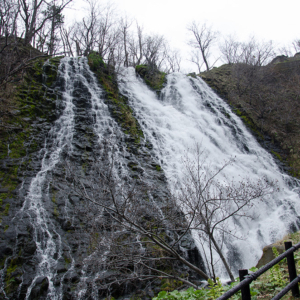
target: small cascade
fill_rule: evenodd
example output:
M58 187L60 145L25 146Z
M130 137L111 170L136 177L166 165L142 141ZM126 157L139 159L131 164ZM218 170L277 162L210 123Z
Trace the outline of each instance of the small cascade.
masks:
M299 228L299 216L300 211L299 192L299 182L280 171L271 155L266 152L248 131L238 117L232 113L228 105L211 91L209 87L199 78L194 79L179 73L174 73L167 76L167 85L162 91L159 100L156 94L147 87L141 79L137 78L133 67L125 70L119 81L122 93L127 96L141 126L146 138L153 146L153 155L160 161L165 172L172 191L176 193L180 188L180 183L183 179L183 159L192 156L195 144L200 144L205 156L205 165L214 170L218 170L228 161L235 157L234 162L227 167L225 172L221 172L218 178L222 181L237 181L241 178L255 181L265 177L278 183L280 191L264 198L263 202L256 202L251 211L252 219L243 219L238 225L238 230L241 234L240 239L226 239L223 251L234 269L253 267L261 255L263 247L283 237L287 232ZM216 269L218 276L227 277L226 272L220 262ZM193 234L198 244L199 251L204 253L195 232ZM231 223L232 229L238 224Z
M49 183L51 179L51 173L61 158L62 151L72 152L72 144L74 125L74 106L72 102L72 93L78 70L76 70L76 64L72 64L70 58L64 58L61 62L58 76L65 81L64 91L62 95L62 105L64 108L62 114L55 122L49 133L42 150L43 156L41 169L32 180L30 185L29 190L20 213L29 216L34 230L34 235L33 237L37 247L36 254L38 261L36 275L28 289L25 299L29 299L32 290L38 280L47 278L48 282L49 298L54 299L59 299L58 293L53 285L53 279L56 273L56 268L58 260L62 255L62 242L60 237L50 216L47 203L49 200Z
M115 120L111 116L107 106L104 102L104 91L100 88L95 76L89 67L86 59L80 57L78 80L80 80L80 90L87 94L89 98L84 101L87 108L93 132L96 136L96 142L95 149L91 150L96 152L97 148L107 142L108 147L107 151L114 151L114 162L113 171L116 178L127 175L126 170L123 166L124 164L124 152L122 144L124 136ZM92 252L83 259L83 267L81 271L80 281L78 284L76 291L76 295L77 299L86 299L86 293L91 291L88 290L92 288L91 299L98 299L97 295L97 289L94 280L98 279L99 274L91 270L91 262L101 259L107 255L103 254L102 258L96 257L94 253ZM77 119L83 112L81 107L83 104L77 103L76 114ZM83 121L78 121L78 126L82 126ZM107 153L107 158L111 158L111 154ZM106 161L107 167L111 162ZM97 158L98 152L96 155L96 160ZM81 97L85 97L83 94Z

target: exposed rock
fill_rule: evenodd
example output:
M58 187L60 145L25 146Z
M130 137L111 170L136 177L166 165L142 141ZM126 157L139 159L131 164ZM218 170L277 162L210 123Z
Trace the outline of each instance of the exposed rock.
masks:
M259 268L263 266L274 259L275 257L275 256L272 249L273 249L274 246L277 250L279 254L281 254L285 251L284 246L280 245L273 244L266 246L263 248L263 252L262 256L255 267Z
M31 291L30 295L30 299L35 300L39 300L46 299L47 295L48 285L49 287L49 282L47 277L40 277L36 279L34 288Z
M275 57L270 63L270 64L274 64L281 63L287 61L288 61L288 56L282 55Z
M99 148L98 141L99 137L94 133L94 113L91 108L89 91L79 82L73 95L75 108L74 128L72 144L72 153L67 153L63 148L60 154L62 159L47 176L47 180L41 188L46 191L41 202L44 208L38 213L47 215L47 224L41 224L48 229L39 232L32 221L37 207L31 207L31 211L24 208L32 179L37 175L53 147L53 133L51 129L55 120L60 117L65 105L61 99L61 95L64 91L64 78L58 77L56 81L57 64L43 66L47 76L42 77L42 67L44 62L40 62L37 67L29 72L26 85L21 89L22 95L20 113L14 115L26 130L15 137L15 143L10 143L11 155L7 156L7 143L1 149L0 197L3 201L3 211L1 231L0 256L4 277L3 285L8 299L24 299L30 286L34 282L29 299L46 299L50 287L62 292L62 299L75 299L79 282L87 280L87 300L95 277L99 270L86 269L85 260L91 253L91 237L86 232L84 226L93 223L89 215L81 214L81 210L88 208L89 203L77 195L72 194L66 178L67 160L73 163L75 175L84 178L92 173L91 168L97 160ZM136 185L146 184L155 187L151 193L160 208L164 210L166 200L169 196L167 181L163 171L156 160L149 151L153 146L145 140L131 109L126 103L126 97L111 91L108 88L117 86L115 81L111 79L106 93L102 93L110 112L124 132L117 140L115 145L124 156L123 165L118 165L119 170L125 168L127 174L125 179L128 185L133 177ZM41 259L38 247L44 245L47 235L51 236L51 271L54 277L49 280L45 275L35 279ZM184 256L197 264L201 264L201 258L191 236L187 235L180 244ZM144 286L135 282L124 285L115 284L113 294L120 296L132 293ZM153 290L158 285L153 285L144 293L146 298L154 297ZM178 266L178 272L186 274L188 270L183 266ZM174 236L169 232L165 239L170 242ZM82 274L90 274L90 279L81 278ZM111 136L112 132L110 127L104 135ZM36 105L22 103L30 100ZM109 71L104 68L101 74ZM111 96L120 103L112 101ZM33 88L35 97L32 96ZM106 291L102 291L104 296Z

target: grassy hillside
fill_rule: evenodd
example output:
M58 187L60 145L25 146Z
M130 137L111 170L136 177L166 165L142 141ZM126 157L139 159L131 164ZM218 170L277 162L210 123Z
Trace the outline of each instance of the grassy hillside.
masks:
M269 149L274 156L283 161L289 166L289 172L296 177L300 178L300 61L300 57L294 57L278 63L273 63L262 67L239 64L225 65L200 74L203 80L231 105L236 114L240 116L246 125L254 132L258 139L263 145L266 140L270 140L271 147ZM281 149L278 152L277 145ZM274 149L271 148L273 143Z

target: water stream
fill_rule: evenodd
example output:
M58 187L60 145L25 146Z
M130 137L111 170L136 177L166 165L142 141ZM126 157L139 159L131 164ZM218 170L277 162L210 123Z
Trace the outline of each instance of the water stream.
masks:
M29 215L34 229L34 238L37 248L37 256L39 260L36 275L27 291L26 299L29 299L32 288L35 286L37 279L47 277L49 285L49 298L58 300L56 291L53 285L53 279L55 275L57 262L61 257L62 253L61 237L57 232L53 223L50 217L50 213L46 208L45 203L48 199L49 182L51 179L51 172L60 160L60 156L62 151L72 152L72 144L74 124L74 106L72 102L72 93L76 82L77 66L72 64L70 58L63 58L59 67L58 76L64 78L65 84L63 95L63 103L64 109L61 115L54 124L49 133L43 149L40 150L45 154L43 156L41 170L37 173L36 177L32 179L28 193L26 197L21 211Z
M98 84L94 75L90 70L86 59L82 58L62 58L58 72L58 81L62 81L62 99L59 105L62 109L61 116L56 120L48 134L43 147L40 152L43 156L40 170L30 184L29 190L20 213L30 217L31 224L34 229L34 234L33 238L37 246L36 255L38 259L38 264L35 277L27 290L26 299L30 299L32 290L36 284L40 279L47 278L49 286L48 287L47 299L55 300L63 298L63 280L66 274L72 272L74 268L74 260L69 246L59 233L60 229L53 220L51 202L49 191L52 174L58 163L62 162L63 157L72 156L74 149L74 135L77 129L75 125L76 115L83 114L86 119L91 118L93 123L94 131L98 138L99 143L105 138L116 138L116 134L120 132L115 122L110 116L107 106L103 103L103 93ZM64 261L63 252L66 248L69 253L68 256L71 257L71 263L67 271L61 280L60 284L55 286L54 282L57 272L59 261ZM67 220L72 209L68 201L68 197L65 197L64 214ZM58 210L54 212L58 216Z
M228 238L222 250L236 272L240 268L249 268L255 265L262 253L262 247L283 237L288 231L297 229L299 225L300 204L299 199L299 182L280 171L271 155L260 146L254 137L250 134L241 121L230 109L226 103L215 94L211 90L200 78L195 79L179 73L174 73L167 76L167 84L159 97L145 85L141 79L137 78L133 68L125 69L123 75L120 79L120 86L123 93L127 96L147 139L154 145L153 153L161 163L171 188L176 193L180 188L180 183L184 178L184 159L193 156L193 150L198 143L203 150L204 164L209 170L218 170L228 161L235 157L234 162L225 169L227 170L217 176L222 181L237 181L242 178L254 181L264 177L278 182L280 191L264 198L263 202L257 202L250 210L253 220L243 218L238 225L240 239ZM216 268L218 276L227 276L222 264L219 262ZM197 233L193 232L201 252L208 251L207 247L203 249L197 237ZM233 220L231 224L233 231L236 226Z

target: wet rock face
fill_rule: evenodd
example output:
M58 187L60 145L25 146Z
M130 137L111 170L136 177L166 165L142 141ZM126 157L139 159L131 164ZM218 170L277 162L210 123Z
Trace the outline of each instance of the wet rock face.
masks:
M57 78L48 87L42 80L44 101L37 99L37 103L42 103L43 109L38 117L29 110L24 114L21 107L17 113L30 126L24 142L24 152L15 158L10 155L2 156L0 168L1 172L16 172L9 177L0 178L0 194L2 209L0 231L0 298L13 299L79 299L80 291L83 291L80 299L87 299L92 291L97 270L86 265L85 261L92 253L92 238L85 225L90 223L94 213L89 210L90 204L72 192L66 170L73 167L73 175L83 178L91 174L91 167L99 157L99 150L103 145L103 139L109 139L114 136L114 145L124 160L115 163L121 177L128 185L132 182L146 183L152 187L152 197L162 208L169 195L166 177L151 152L152 145L144 141L140 141L117 130L109 114L97 115L104 109L94 102L91 89L87 88L86 83L94 83L89 71L82 67L82 79L74 78L74 88L71 93L73 106L71 110L67 110L70 103L62 98L68 91L68 81L65 75L67 70L75 72L75 60L71 59L62 61ZM196 264L203 264L191 236L185 236L180 246L186 253L186 257ZM134 283L115 290L117 296L135 293L141 285ZM149 288L144 298L152 297L159 283ZM58 120L62 120L67 126L64 131ZM54 65L47 70L53 75ZM98 291L99 297L108 291ZM112 113L113 106L109 106L108 112ZM28 199L29 195L32 195L38 199ZM99 88L99 94L102 98L104 94ZM182 266L182 272L188 271ZM106 129L98 131L101 126ZM34 185L34 180L40 184ZM68 117L73 120L67 122Z

